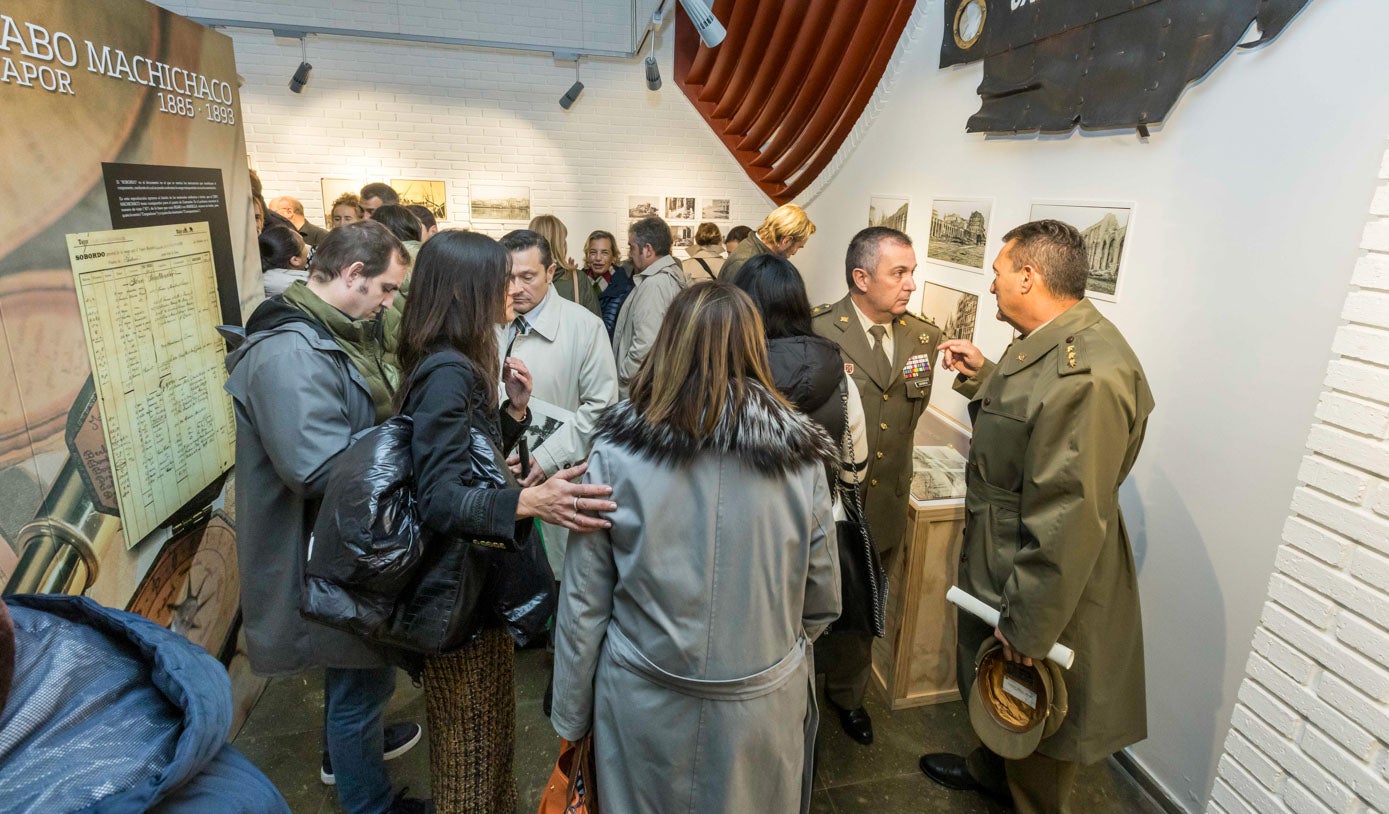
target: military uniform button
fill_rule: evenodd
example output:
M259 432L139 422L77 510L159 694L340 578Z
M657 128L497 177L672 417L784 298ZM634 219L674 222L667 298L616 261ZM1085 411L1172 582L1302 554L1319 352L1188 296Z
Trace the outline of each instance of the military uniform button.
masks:
M889 399L889 394L885 393L881 396L883 401L888 401Z
M878 484L878 480L873 478L870 482L870 486L876 487Z
M876 451L876 457L877 459L881 459L884 457L884 453L882 451L878 451L877 453Z
M885 423L880 423L880 429L883 430L887 430L889 426Z
M1074 336L1068 336L1065 341L1069 344L1074 342Z
M989 406L991 403L991 398L986 398L982 401L985 406Z

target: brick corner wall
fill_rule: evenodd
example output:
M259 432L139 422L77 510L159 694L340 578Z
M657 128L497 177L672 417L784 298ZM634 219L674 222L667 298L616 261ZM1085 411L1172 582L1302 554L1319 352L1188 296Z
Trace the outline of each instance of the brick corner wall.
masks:
M1253 812L1336 812L1342 814L1389 811L1389 581L1389 155L1387 151L1362 242L1365 252L1356 263L1333 351L1270 583L1207 810L1214 814Z

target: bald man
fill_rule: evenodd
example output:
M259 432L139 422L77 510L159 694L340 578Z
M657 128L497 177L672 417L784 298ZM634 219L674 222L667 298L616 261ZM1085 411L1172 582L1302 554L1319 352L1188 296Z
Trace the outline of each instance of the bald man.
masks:
M327 234L327 230L309 222L305 218L303 205L298 199L288 196L280 196L270 202L270 209L290 221L308 246L317 246L320 240Z

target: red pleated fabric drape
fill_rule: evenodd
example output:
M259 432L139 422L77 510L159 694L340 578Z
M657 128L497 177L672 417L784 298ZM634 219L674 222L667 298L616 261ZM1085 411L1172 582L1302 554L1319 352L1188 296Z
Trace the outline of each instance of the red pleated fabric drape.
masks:
M678 85L752 180L778 204L789 202L815 180L833 158L866 106L883 74L916 2L909 0L715 0L713 9L728 31L726 40L715 49L704 47L683 8L678 6L675 27L675 78Z

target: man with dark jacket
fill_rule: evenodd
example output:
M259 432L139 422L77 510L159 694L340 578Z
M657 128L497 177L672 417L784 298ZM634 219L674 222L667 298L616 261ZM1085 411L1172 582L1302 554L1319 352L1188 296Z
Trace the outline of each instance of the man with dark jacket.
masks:
M237 423L237 474L238 560L244 578L241 589L244 626L253 670L271 676L324 667L326 737L331 764L325 760L324 777L335 779L342 808L351 814L378 814L390 810L420 810L418 801L393 800L384 762L387 745L381 716L396 684L394 669L381 653L353 635L305 620L299 613L305 556L317 509L334 462L355 436L390 415L397 373L386 360L378 314L390 306L411 258L401 242L379 223L361 222L334 229L317 248L306 282L295 282L285 292L262 303L247 321L247 341L227 358L229 378L225 387L233 399ZM419 739L418 726L412 725L411 742Z

